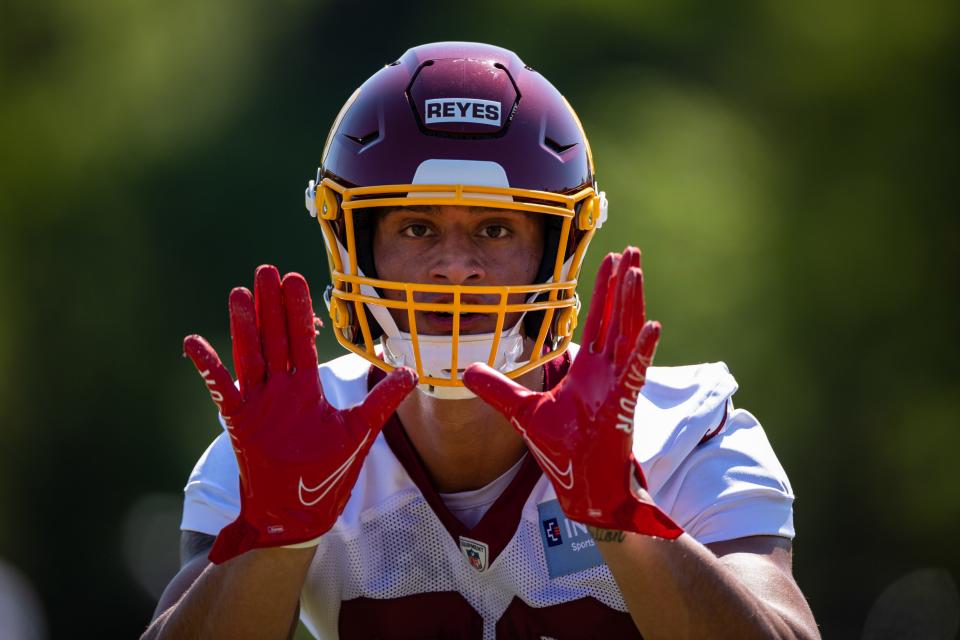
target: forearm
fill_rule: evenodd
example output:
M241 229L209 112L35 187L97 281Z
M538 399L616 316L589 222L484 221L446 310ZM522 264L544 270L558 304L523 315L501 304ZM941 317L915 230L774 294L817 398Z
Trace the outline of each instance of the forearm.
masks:
M645 638L795 638L818 638L819 634L804 600L799 605L791 594L782 599L765 599L758 596L749 584L728 567L708 549L686 534L672 541L637 534L592 529L595 539L625 599L633 620ZM772 592L777 592L779 585L766 585Z
M176 603L157 617L143 635L142 640L177 638L287 638L298 603L301 589L315 549L280 549L252 550L220 565L209 565Z

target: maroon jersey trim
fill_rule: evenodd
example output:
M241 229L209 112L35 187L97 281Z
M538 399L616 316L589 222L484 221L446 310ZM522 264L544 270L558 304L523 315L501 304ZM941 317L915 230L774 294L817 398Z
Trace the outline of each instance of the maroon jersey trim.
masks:
M356 598L342 602L338 618L338 632L341 640L421 640L425 639L480 640L483 635L483 619L458 591L420 593L392 599Z
M725 425L728 417L729 409L729 402L724 402L724 413L720 422L716 428L706 433L698 444L701 445L705 443L720 433Z
M391 599L356 598L342 602L338 622L339 635L344 640L421 640L425 639L478 640L483 636L484 620L459 592L451 591L422 593ZM498 640L527 640L535 638L591 639L595 638L642 639L629 614L612 609L593 597L588 597L538 608L530 606L515 595L508 607L495 622L495 635Z
M488 567L492 564L512 538L519 524L523 507L542 473L533 456L526 456L519 471L508 486L472 529L468 528L448 510L441 497L431 483L422 460L416 451L396 413L384 424L383 432L386 442L411 479L418 488L455 543L459 546L461 535L485 543L489 548ZM565 353L544 365L544 381L546 389L552 389L566 374L571 362L569 353ZM387 375L379 368L371 366L368 375L368 391Z

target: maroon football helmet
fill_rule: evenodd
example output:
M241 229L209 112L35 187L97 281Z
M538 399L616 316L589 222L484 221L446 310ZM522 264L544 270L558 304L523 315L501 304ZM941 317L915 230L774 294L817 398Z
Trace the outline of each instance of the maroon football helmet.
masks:
M579 305L574 287L590 238L606 216L606 201L596 187L589 144L577 116L562 95L547 80L508 50L486 44L449 42L417 46L373 75L348 99L331 128L316 177L306 189L307 209L320 220L326 243L332 282L325 296L339 343L387 371L402 364L416 368L424 389L443 398L469 395L459 379L465 366L481 360L514 378L563 352L571 340ZM546 246L537 281L501 286L440 285L386 281L377 278L371 247L372 230L365 211L415 205L458 205L532 212L545 216ZM453 313L453 335L418 335L413 310ZM493 334L459 335L459 316L466 313L495 313L498 325ZM460 303L461 293L495 295L498 305ZM399 331L389 309L408 311L412 324L408 333ZM444 293L450 304L428 304L414 297L417 292ZM405 292L406 301L384 300L385 289ZM512 327L503 326L507 314L523 314L523 320ZM523 304L509 302L511 294L523 294Z

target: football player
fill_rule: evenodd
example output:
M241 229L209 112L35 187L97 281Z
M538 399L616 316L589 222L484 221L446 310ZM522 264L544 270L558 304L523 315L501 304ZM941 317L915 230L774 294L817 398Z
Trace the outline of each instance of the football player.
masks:
M262 265L255 274L253 291L236 287L229 299L235 380L203 337L189 335L183 344L219 409L224 430L201 457L188 481L183 518L183 566L162 597L146 637L286 637L300 618L317 637L380 638L818 637L817 626L791 572L792 489L755 417L731 405L736 383L722 363L670 368L650 367L661 327L645 317L640 251L632 247L603 259L579 347L570 341L580 318L576 283L586 250L607 216L605 196L597 187L589 144L574 110L547 80L509 51L478 43L438 43L413 48L370 78L350 97L333 124L305 202L321 229L333 282L324 295L333 334L350 353L317 367L315 309L304 277Z

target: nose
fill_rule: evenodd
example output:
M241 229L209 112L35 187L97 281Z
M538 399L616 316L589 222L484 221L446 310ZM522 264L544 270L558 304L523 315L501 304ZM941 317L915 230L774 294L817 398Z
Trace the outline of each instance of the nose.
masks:
M485 271L482 265L478 249L470 239L468 234L454 233L445 233L436 247L436 252L429 271L430 280L436 284L459 285L480 284L485 276Z

